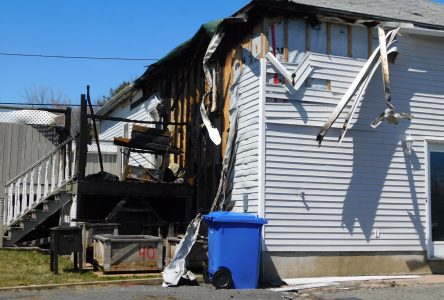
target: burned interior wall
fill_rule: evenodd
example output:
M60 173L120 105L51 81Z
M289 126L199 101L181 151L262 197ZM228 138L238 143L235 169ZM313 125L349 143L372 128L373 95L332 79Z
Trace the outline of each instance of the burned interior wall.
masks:
M208 210L214 196L220 170L221 158L221 147L213 144L206 131L201 125L202 121L199 111L200 98L205 92L205 81L202 66L202 58L209 40L209 36L201 36L205 41L196 41L195 47L186 52L178 59L166 62L153 71L147 78L138 82L138 86L143 90L144 95L156 95L161 102L158 108L159 114L163 121L177 123L187 123L187 125L174 125L162 126L170 131L171 139L171 145L175 146L183 151L182 155L171 154L168 158L170 163L174 163L185 171L187 183L195 188L194 211ZM222 120L220 113L221 109L209 115L215 127L221 128Z

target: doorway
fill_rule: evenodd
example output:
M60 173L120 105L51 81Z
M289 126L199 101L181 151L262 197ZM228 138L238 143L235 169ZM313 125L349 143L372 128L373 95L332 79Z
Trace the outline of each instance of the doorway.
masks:
M444 259L444 144L438 143L428 143L428 149L427 153L428 157L428 210L429 239L428 254L429 258Z

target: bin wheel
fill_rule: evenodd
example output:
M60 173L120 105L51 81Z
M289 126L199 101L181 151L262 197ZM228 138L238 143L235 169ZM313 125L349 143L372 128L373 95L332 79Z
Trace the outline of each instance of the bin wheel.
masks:
M214 274L213 279L213 284L216 288L221 289L227 289L231 288L232 284L232 279L231 272L227 269L223 268L225 269L221 269Z
M208 267L204 267L202 275L203 275L203 279L205 283L210 284L211 284L213 280L210 277L209 270L208 272Z

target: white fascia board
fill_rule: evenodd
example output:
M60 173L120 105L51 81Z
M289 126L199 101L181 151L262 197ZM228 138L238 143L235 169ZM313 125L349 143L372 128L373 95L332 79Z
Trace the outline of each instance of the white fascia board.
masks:
M126 97L132 90L134 86L134 83L131 83L131 84L124 88L124 89L114 96L103 106L94 114L99 115L105 115L116 107L119 103L123 101Z
M400 27L400 32L401 34L406 33L404 34L420 35L425 36L440 37L444 37L444 29L442 30L435 29L431 29L415 26L415 25L411 23L391 22L385 22L384 21L383 26L387 28L395 28Z

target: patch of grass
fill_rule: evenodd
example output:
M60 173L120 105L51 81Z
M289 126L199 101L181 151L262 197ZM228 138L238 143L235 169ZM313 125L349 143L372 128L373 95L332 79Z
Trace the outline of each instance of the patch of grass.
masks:
M125 279L138 279L154 277L158 277L159 274L148 275L143 277L139 276L133 276L99 277L91 270L85 270L80 273L73 270L73 262L67 257L63 256L59 256L59 275L52 274L49 269L50 256L36 251L14 250L0 250L0 287L22 286L48 284L71 283L94 281L114 280Z

